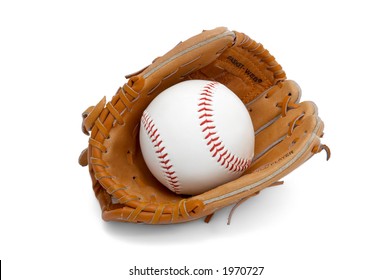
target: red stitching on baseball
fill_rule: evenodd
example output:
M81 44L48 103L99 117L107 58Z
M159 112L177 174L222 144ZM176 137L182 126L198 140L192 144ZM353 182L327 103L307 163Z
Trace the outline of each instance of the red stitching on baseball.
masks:
M162 152L165 148L166 147L162 147L155 145L153 146L156 147L157 147L156 153L157 153L161 154ZM154 142L154 141L152 138L151 140Z
M230 152L219 139L219 136L213 136L218 132L214 131L216 127L212 118L214 114L208 114L207 112L213 112L213 101L212 99L215 93L215 89L218 84L217 82L210 82L204 86L200 94L198 109L199 114L200 112L199 119L201 120L200 125L207 141L207 145L210 149L212 157L216 158L217 162L231 172L241 172L247 169L251 165L251 160L249 159L240 158Z
M205 137L205 139L207 139L216 134L216 132L208 132L208 133ZM212 139L210 140L216 141L218 139L220 139L218 138L220 137L216 138L216 140ZM208 142L208 145L212 144L210 143L212 142ZM203 132L205 131L204 129Z
M201 102L203 103L199 103L198 106L210 106L213 105L207 102Z
M210 114L204 113L206 114L204 114L200 116L199 115L199 119L206 117L211 117L214 115Z
M215 126L208 126L206 127L201 131L204 132L207 130L210 130L216 128ZM217 132L213 133L215 132L210 132L214 134Z
M178 182L178 178L173 169L172 170L173 165L170 164L170 159L165 157L169 156L168 153L163 153L165 146L163 146L163 140L159 139L160 135L157 128L155 128L155 124L153 121L151 116L145 111L144 111L141 119L143 126L146 130L147 134L152 142L155 149L155 153L159 155L156 156L160 159L160 166L163 170L164 176L167 182L172 188L174 192L179 193L180 191L180 186Z
M200 109L199 108L198 112L205 111L212 111L212 109L209 109L205 107L204 107Z
M219 135L218 137L212 138L211 139L207 144L208 146L212 143L218 140L219 139ZM208 138L207 136L206 139Z
M200 122L200 126L202 126L207 123L211 123L214 121L206 118L205 119L201 124Z

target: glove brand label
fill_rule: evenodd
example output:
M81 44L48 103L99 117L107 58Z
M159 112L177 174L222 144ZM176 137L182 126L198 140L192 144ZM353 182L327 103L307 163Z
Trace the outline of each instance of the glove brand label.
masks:
M227 59L236 67L244 71L247 76L256 83L261 83L262 81L262 79L257 76L252 72L249 68L245 67L245 65L235 58L231 56L228 56Z
M281 157L271 162L264 165L263 165L252 172L255 173L253 172L258 172L268 168L276 164L290 156L294 154L294 151L292 150L286 153Z

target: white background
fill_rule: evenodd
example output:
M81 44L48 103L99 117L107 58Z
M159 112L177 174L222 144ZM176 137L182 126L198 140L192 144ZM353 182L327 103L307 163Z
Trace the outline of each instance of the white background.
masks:
M0 251L3 279L170 279L174 277L130 277L127 270L133 266L164 268L173 267L212 268L221 272L213 277L198 277L205 279L392 279L392 250L391 115L391 9L388 1L195 1L2 1L0 5L0 77L1 111ZM92 191L87 168L80 167L77 162L78 154L87 146L87 139L80 130L82 111L105 96L109 99L125 81L124 75L139 70L183 40L218 25L243 32L264 45L284 67L289 78L297 81L302 87L304 100L312 100L318 104L320 114L326 125L324 142L332 149L332 159L326 163L324 154L319 154L285 178L285 185L268 189L240 206L235 213L230 226L225 224L230 208L226 208L215 215L209 224L199 221L178 225L164 226L106 223L101 220L99 207ZM262 276L229 277L221 275L224 266L266 266Z

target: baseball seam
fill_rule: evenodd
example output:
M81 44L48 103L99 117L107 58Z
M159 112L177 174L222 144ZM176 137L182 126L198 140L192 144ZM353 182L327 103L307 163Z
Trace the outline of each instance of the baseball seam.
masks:
M216 86L219 84L216 82L210 82L203 87L200 93L198 106L198 110L200 122L200 126L205 137L203 138L207 141L207 145L212 156L222 166L228 171L232 173L237 172L242 172L248 168L251 163L251 159L247 159L239 157L226 148L223 142L217 132L213 117L213 99L215 92Z
M144 128L146 132L152 143L162 171L165 179L175 193L180 193L180 185L178 181L178 176L177 176L169 157L160 135L159 131L152 118L147 111L144 111L141 120Z

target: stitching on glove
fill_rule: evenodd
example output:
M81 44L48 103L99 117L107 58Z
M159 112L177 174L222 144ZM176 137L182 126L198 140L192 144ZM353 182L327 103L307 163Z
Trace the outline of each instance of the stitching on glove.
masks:
M262 61L264 62L268 65L267 68L269 70L273 73L275 80L280 81L285 79L286 75L281 65L276 62L275 57L270 54L268 50L264 48L264 46L260 43L256 42L246 35L242 33L235 33L237 34L237 38L243 37L241 40L238 44L241 48L248 50L249 52L253 52L255 56L259 57L261 62Z

